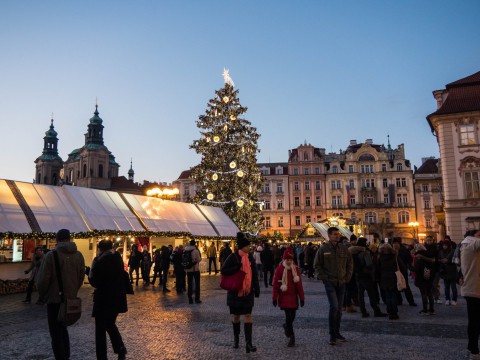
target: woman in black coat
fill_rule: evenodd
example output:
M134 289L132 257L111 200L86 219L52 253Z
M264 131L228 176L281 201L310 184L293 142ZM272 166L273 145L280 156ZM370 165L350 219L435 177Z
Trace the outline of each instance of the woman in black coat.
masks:
M398 269L403 272L403 263L397 258L397 254L390 244L386 243L380 246L379 251L380 255L378 259L376 273L380 286L384 290L387 309L390 321L399 319L397 301L397 281L395 273Z
M245 271L245 279L241 291L228 291L227 296L227 304L230 308L230 313L232 317L233 330L234 334L234 348L239 348L240 320L240 316L244 314L244 327L247 353L256 351L256 347L252 345L252 329L253 325L252 314L252 309L254 305L254 297L259 297L260 291L257 272L253 255L249 254L250 242L243 233L237 233L237 244L238 250L231 254L225 261L221 269L221 275L232 275L239 271Z
M108 333L111 341L114 352L118 354L118 359L124 359L127 352L121 336L115 323L118 314L128 312L125 283L126 279L122 256L117 252L112 250L113 244L111 240L101 240L98 246L100 253L93 261L89 275L90 284L95 288L93 300L93 309L92 316L95 317L95 328L96 350L97 359L107 359L106 333Z
M426 261L425 258L431 257L431 256L423 244L416 244L415 249L414 271L415 273L415 285L419 288L422 298L423 309L420 312L421 315L434 315L434 305L433 284L435 276L435 263Z

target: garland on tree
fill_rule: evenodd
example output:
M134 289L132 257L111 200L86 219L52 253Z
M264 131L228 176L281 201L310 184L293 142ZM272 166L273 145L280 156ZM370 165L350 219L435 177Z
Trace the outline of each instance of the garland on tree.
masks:
M216 96L209 101L204 115L200 115L196 124L200 130L201 138L194 141L191 146L197 153L202 155L201 163L193 169L191 178L201 186L193 201L199 203L221 207L241 231L256 235L261 228L261 212L264 202L258 201L257 193L263 183L263 179L257 165L256 155L259 150L257 144L259 136L250 122L241 116L246 113L247 108L242 106L237 96L239 91L234 89L234 84L227 70L224 70L225 86L216 92Z

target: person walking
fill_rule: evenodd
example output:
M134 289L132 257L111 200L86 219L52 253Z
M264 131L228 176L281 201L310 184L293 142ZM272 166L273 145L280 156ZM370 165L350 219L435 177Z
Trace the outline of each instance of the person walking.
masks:
M139 276L139 272L140 264L142 256L140 251L138 249L138 244L133 244L132 247L130 255L128 262L129 272L130 281L133 285L133 272L137 273L136 274L136 286L138 286Z
M293 322L296 316L296 311L298 310L299 302L301 307L303 307L305 302L304 292L299 269L294 263L294 252L289 248L283 253L283 262L279 264L275 272L273 283L272 299L274 307L279 306L279 308L285 312L285 316L286 322L283 324L285 335L289 338L288 347L293 347L295 344L295 336L293 326Z
M387 314L382 313L379 307L375 292L374 271L374 267L371 255L367 247L367 239L363 237L359 237L356 245L351 245L348 250L352 256L354 267L354 273L357 284L357 296L358 302L363 318L369 317L369 314L366 309L364 295L366 290L370 302L370 305L374 311L374 317L383 317Z
M179 294L183 293L186 289L186 275L184 267L182 265L183 245L179 245L179 246L175 248L171 256L171 259L174 267L176 291Z
M445 301L445 305L448 306L453 305L453 306L457 305L457 298L458 296L456 284L457 274L457 270L456 265L452 262L454 253L454 249L452 247L452 242L449 240L445 240L440 243L440 249L438 254L439 272L440 278L444 280Z
M246 346L246 353L254 352L258 349L252 345L252 336L253 324L252 311L254 304L254 297L259 297L260 291L257 271L254 258L249 252L250 248L250 242L246 237L244 233L238 232L236 241L238 250L232 253L226 260L221 269L221 275L232 275L241 270L245 275L243 282L242 287L239 291L232 290L227 292L227 304L229 307L232 320L234 337L234 348L239 348L240 323L240 319L243 314L244 318L244 327Z
M211 275L212 266L212 262L214 266L215 275L218 273L216 260L217 256L217 250L213 242L213 240L207 250L207 255L209 263L209 275Z
M39 298L43 299L47 304L47 316L52 348L56 360L64 360L70 358L70 347L69 334L66 326L57 320L58 314L60 309L61 299L55 264L55 256L57 256L62 278L63 294L66 299L72 298L76 298L79 290L83 283L85 275L85 264L83 256L77 249L76 243L70 241L70 231L66 229L62 229L57 232L56 237L57 243L54 251L50 251L45 255L36 277L36 284L39 294Z
M142 278L144 282L143 286L149 286L150 284L150 274L152 263L151 255L150 254L146 245L143 245L143 250L141 254L141 259L140 263Z
M264 283L265 287L268 288L268 285L272 286L272 283L274 275L274 255L268 243L265 243L264 248L264 250L262 251L260 256L262 264L264 277L263 275Z
M404 274L403 263L404 262L398 261L397 255L395 251L389 243L385 243L379 246L379 256L377 264L376 275L378 277L381 289L384 291L387 308L387 312L390 320L399 320L397 301L397 280L395 272L398 270Z
M470 352L470 359L480 359L479 347L480 325L480 239L480 230L469 230L460 245L460 256L461 278L460 276L461 293L467 303L468 325L467 329L468 335L468 345L467 347Z
M162 274L162 278L163 292L164 294L170 292L170 291L167 287L167 283L169 270L170 266L170 250L167 246L163 246L161 247L161 251L160 258L161 256L160 265Z
M155 283L158 276L159 279L159 284L162 285L162 275L161 260L160 249L156 249L154 252L153 257L153 278L151 284L153 286L155 286Z
M419 243L415 245L415 258L414 262L415 280L415 285L419 288L422 298L423 309L420 312L421 315L435 315L434 306L434 280L436 276L436 264L437 263L425 260L433 258L431 254L424 245Z
M35 279L42 262L44 256L43 251L41 246L36 247L32 258L31 263L28 269L23 272L26 274L30 273L29 281L27 287L26 299L22 301L25 303L31 303L31 296L35 282ZM39 297L36 304L43 305L43 300Z
M350 281L353 271L353 263L351 255L348 250L344 245L339 243L340 233L338 228L334 227L330 227L327 232L329 240L319 248L315 255L314 266L316 277L323 281L330 306L329 315L329 330L330 336L329 345L335 345L337 341L343 341L347 340L340 334L340 326L342 314L342 310L346 284Z
M404 291L397 291L397 301L398 305L402 305L403 300L402 297L402 292L404 293L406 299L409 304L409 306L416 307L417 305L414 300L413 294L410 287L409 282L408 269L412 270L413 259L411 254L409 250L403 245L401 237L394 237L392 244L393 249L397 252L398 258L403 262L405 271L405 272L401 274L405 277L406 287Z
M190 240L188 247L187 245L183 252L183 258L187 257L191 259L191 264L187 265L187 267L183 266L187 275L188 289L187 295L188 293L189 304L193 304L193 289L195 286L195 303L199 304L203 301L200 300L200 269L201 255L199 251L196 246L196 242L194 239Z
M123 262L121 254L113 250L113 244L111 240L101 240L98 245L99 255L93 260L89 275L89 282L95 289L93 297L93 308L92 315L95 319L95 329L96 355L98 360L107 360L107 350L106 335L108 332L114 352L118 355L119 360L125 359L127 352L121 335L116 325L116 320L120 312L124 313L128 311Z
M222 267L225 261L232 252L229 243L225 243L223 247L220 251L219 259L220 263L220 268Z

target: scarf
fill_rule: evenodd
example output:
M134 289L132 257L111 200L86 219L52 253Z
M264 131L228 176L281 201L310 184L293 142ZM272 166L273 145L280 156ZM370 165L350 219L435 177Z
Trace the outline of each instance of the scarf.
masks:
M242 271L245 273L244 281L243 282L242 289L238 292L238 296L244 296L250 293L251 290L252 276L251 264L249 258L249 254L240 250L239 249L238 253L241 257L241 261L242 265L240 269Z
M282 283L281 288L280 286L281 291L286 292L288 288L288 270L291 270L292 272L293 279L294 283L298 283L300 279L299 278L296 271L295 266L293 263L291 267L287 266L285 259L282 263L282 264L284 268L281 281Z

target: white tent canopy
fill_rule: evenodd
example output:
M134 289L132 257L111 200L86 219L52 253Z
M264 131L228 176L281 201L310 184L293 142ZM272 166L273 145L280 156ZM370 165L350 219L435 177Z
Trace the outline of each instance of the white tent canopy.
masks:
M323 223L311 222L311 224L321 235L324 239L328 240L328 232L329 225L325 223ZM349 239L352 234L353 236L353 233L345 227L341 226L336 226L339 230L341 234Z
M10 232L23 233L30 232L31 229L24 214L22 210L5 180L0 180L0 232Z

